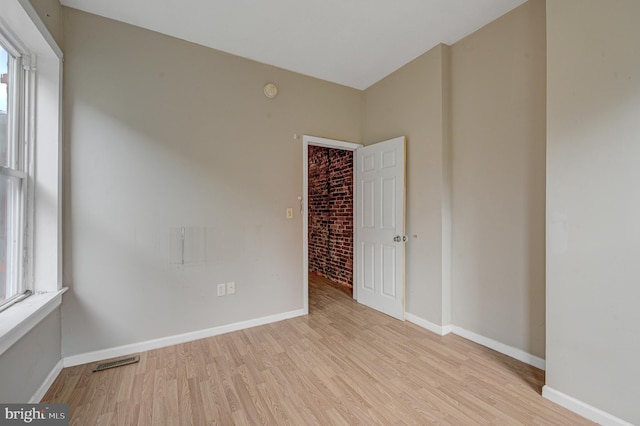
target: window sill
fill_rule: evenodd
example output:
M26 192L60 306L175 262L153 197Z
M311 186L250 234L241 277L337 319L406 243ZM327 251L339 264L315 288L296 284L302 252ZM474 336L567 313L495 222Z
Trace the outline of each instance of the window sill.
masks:
M0 356L39 323L61 304L62 294L69 288L65 287L63 289L53 292L35 294L29 297L0 313Z

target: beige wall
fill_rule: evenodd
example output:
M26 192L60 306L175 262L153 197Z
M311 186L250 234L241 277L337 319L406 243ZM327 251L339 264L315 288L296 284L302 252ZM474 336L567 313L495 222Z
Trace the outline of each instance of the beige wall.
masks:
M640 424L640 308L640 261L640 200L638 196L640 145L640 25L640 2L633 0L606 2L595 0L548 1L547 8L548 46L547 263L547 383L549 387L634 424Z
M61 359L61 331L60 308L57 308L8 349L0 357L0 402L5 403L28 403L45 381L51 372Z
M73 355L302 309L302 223L298 212L292 221L284 218L287 206L297 210L302 181L302 141L293 139L294 132L358 142L361 138L361 92L240 58L135 27L64 8L66 164L65 183L65 282L72 288L63 299L63 355ZM206 253L200 250L201 263L183 267L171 264L171 229L184 226L206 228ZM237 294L220 298L216 296L216 284L235 280ZM276 83L281 91L273 101L263 96L263 85L269 81Z
M410 237L406 247L406 311L440 326L448 314L448 307L443 308L443 298L448 297L448 283L442 281L446 276L448 253L443 254L443 245L448 236L443 234L449 212L443 210L446 175L450 169L449 163L444 160L447 147L446 114L448 46L439 45L364 91L363 100L363 140L366 145L400 136L407 136L407 177L406 234Z
M453 158L453 209L452 314L455 325L540 357L545 358L545 237L545 57L545 5L543 0L532 0L455 44L451 49L451 111Z
M639 125L636 117L640 98L637 1L621 0L614 5L596 0L566 0L547 4L548 71L546 80L545 9L543 0L532 0L451 47L436 47L362 93L245 60L122 24L65 8L66 138L65 282L73 287L64 297L64 354L71 355L301 308L301 220L285 221L284 208L296 205L301 183L301 143L291 140L293 131L369 144L400 135L408 136L407 190L407 311L438 325L457 325L547 359L547 386L628 421L640 424L637 410L640 354L637 265L639 203L628 195L636 192ZM60 343L60 314L57 310L0 358L1 384L25 382L19 387L0 385L0 401L28 400L60 357L46 350L44 362L29 355ZM206 263L181 269L169 263L169 228L183 225L208 227ZM31 0L59 45L62 37L57 0ZM544 247L545 171L547 178L547 232L546 352L545 347L545 270ZM236 280L238 295L215 298L215 283ZM272 102L260 95L266 81L278 83L282 93ZM545 101L548 113L547 162L545 167ZM452 230L453 258L449 258Z
M294 132L371 144L400 135L407 135L407 312L438 325L454 324L544 358L544 5L533 0L452 47L438 46L363 92L312 79L70 9L65 9L67 164L66 183L66 281L74 287L64 301L64 354L69 355L216 326L301 308L300 218L286 222L283 210L296 204L300 189L300 143L291 139ZM207 254L203 264L181 268L170 264L170 228L193 225L207 229ZM238 283L238 295L216 298L215 284L233 280ZM274 80L282 91L274 101L260 94L263 83ZM453 269L453 299L449 274ZM455 258L451 259L452 229Z

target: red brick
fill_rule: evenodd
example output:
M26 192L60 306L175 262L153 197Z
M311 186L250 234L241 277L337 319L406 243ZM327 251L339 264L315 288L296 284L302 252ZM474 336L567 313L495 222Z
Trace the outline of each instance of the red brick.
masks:
M337 282L352 286L353 250L353 152L310 146L309 151L309 266L310 270Z

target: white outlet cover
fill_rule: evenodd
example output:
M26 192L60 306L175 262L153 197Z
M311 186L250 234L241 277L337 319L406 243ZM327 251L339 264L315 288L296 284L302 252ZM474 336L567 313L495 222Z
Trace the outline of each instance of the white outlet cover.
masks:
M228 294L235 294L235 282L230 282L226 284L227 295Z
M226 293L226 285L223 283L217 285L217 296L220 297L225 295Z

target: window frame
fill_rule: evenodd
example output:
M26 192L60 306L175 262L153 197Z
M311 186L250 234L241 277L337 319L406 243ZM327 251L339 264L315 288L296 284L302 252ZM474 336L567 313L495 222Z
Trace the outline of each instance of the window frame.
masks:
M30 239L33 215L30 211L33 207L33 169L30 155L34 148L33 132L35 120L35 111L33 107L35 88L35 55L31 53L11 30L0 22L0 46L7 52L9 59L8 63L9 85L7 101L7 146L8 160L6 165L0 165L0 175L18 180L19 189L13 201L18 205L13 207L11 215L5 216L11 221L6 225L14 231L7 235L17 235L17 242L8 250L5 271L13 273L5 275L7 285L14 288L13 294L0 304L1 312L32 294L33 286L31 275L32 243ZM7 204L11 201L8 195Z
M29 153L28 164L29 175L28 186L32 205L26 207L29 223L26 239L30 247L27 257L26 279L33 289L33 295L0 313L0 357L34 327L56 310L62 304L62 295L69 289L63 286L62 263L62 172L63 168L62 133L63 53L29 0L1 0L0 5L0 24L23 42L27 52L33 52L37 57L37 73L28 73L32 83L32 92L25 94L30 103L29 108L35 118L25 130L30 136L34 149ZM35 61L24 64L32 68L36 66Z

